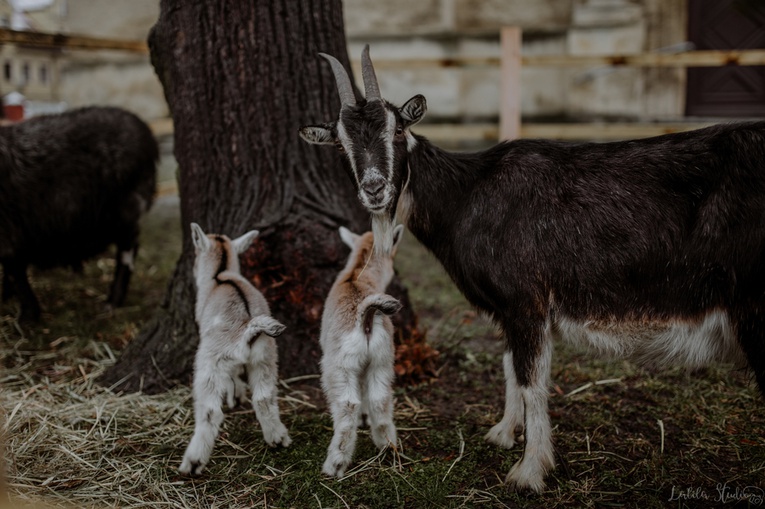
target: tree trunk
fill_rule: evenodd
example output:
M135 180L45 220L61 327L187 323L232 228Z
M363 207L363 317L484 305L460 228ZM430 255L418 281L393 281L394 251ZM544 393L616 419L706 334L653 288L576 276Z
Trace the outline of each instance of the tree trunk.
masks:
M311 146L299 140L298 127L337 117L339 102L330 68L316 53L331 53L348 67L341 0L162 0L160 16L149 37L152 62L163 86L174 122L176 158L178 162L184 249L168 287L165 302L142 332L127 346L116 365L106 372L101 382L126 390L160 391L179 383L190 383L198 337L194 314L195 290L192 274L193 256L188 223L197 222L206 232L223 233L233 238L253 228L262 232L242 259L242 272L265 294L274 316L289 328L278 340L281 376L288 377L318 372L319 349L318 340L323 300L348 254L336 231L341 224L359 232L370 229L368 216L361 206L353 186L334 151ZM412 311L399 318L399 327L407 337L415 329ZM396 282L398 297L408 302L405 289Z

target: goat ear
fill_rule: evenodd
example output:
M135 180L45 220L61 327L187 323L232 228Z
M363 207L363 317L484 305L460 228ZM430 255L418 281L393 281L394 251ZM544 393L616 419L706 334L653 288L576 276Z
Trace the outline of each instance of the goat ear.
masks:
M232 245L237 253L237 254L241 254L245 252L251 245L253 240L258 236L259 232L258 230L252 230L248 232L233 240L232 241Z
M427 111L427 104L424 96L418 94L410 99L398 110L404 122L404 127L410 127L420 121Z
M392 252L395 254L398 246L403 237L403 233L404 227L401 223L394 228L393 233L393 241Z
M201 228L197 223L191 222L190 227L192 236L192 240L196 251L199 252L204 251L210 248L211 244L210 240Z
M339 229L339 233L342 240L349 248L353 249L355 245L356 241L359 237L359 236L342 226Z
M307 142L313 144L335 144L334 127L334 123L329 124L304 126L300 128L299 133L300 137Z

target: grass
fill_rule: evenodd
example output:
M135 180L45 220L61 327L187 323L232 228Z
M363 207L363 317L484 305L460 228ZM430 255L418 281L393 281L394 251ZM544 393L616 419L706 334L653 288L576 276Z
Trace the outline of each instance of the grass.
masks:
M765 417L762 400L747 374L722 365L691 372L678 369L653 374L626 362L593 359L590 354L566 345L556 345L550 405L558 463L542 495L511 493L501 482L521 452L500 450L484 441L482 436L500 419L503 406L502 346L492 325L472 311L436 263L409 235L396 261L431 342L441 352L439 378L415 387L397 388L396 417L402 448L378 453L365 429L361 433L352 469L339 481L323 477L320 471L331 435L331 421L314 379L282 380L280 407L294 444L285 450L265 447L251 409L229 411L207 472L197 480L181 477L176 471L193 427L191 394L185 386L161 395L120 394L94 383L160 303L180 249L177 201L162 199L145 220L142 247L126 308L110 311L102 308L114 264L107 257L88 263L80 277L63 270L33 274L33 285L45 311L43 325L22 330L15 321L15 302L0 305L0 408L5 447L6 487L13 507L227 507L327 508L590 507L703 507L765 505Z

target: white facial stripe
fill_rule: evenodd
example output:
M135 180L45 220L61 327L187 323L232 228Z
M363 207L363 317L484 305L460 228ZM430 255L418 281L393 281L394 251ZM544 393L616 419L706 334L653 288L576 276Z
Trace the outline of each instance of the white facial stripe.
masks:
M360 183L357 174L357 169L355 163L355 158L353 152L353 144L350 138L341 121L338 120L336 127L338 138L344 149L347 155L350 162L354 177L358 186Z
M393 111L386 109L387 120L386 124L386 128L381 134L382 140L383 138L387 157L387 172L388 178L392 178L393 172L393 141L396 129L396 119Z

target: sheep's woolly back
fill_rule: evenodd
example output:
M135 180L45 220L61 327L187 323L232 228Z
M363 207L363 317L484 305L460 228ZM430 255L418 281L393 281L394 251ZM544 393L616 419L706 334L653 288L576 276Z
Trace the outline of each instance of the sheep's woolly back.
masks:
M135 115L119 108L103 107L87 107L56 115L41 116L0 128L0 258L18 257L40 267L73 264L101 252L110 244L121 240L121 235L133 235L140 215L151 206L156 185L156 164L159 155L158 146L148 126Z

